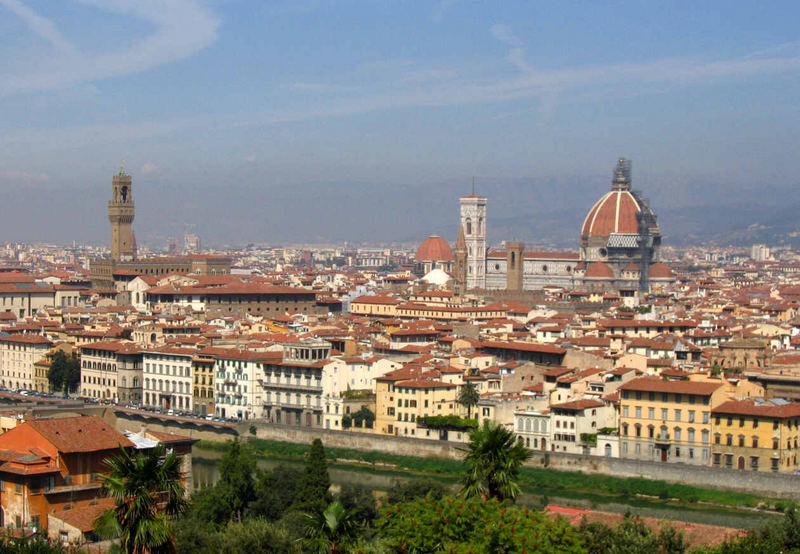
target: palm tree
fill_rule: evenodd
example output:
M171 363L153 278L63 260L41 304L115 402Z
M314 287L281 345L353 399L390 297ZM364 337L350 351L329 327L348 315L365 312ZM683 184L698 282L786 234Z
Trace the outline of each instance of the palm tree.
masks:
M475 385L468 381L466 384L462 386L459 392L457 400L458 403L466 407L468 411L468 418L471 418L471 408L476 405L480 399L480 395Z
M516 482L521 464L531 457L531 452L515 439L514 433L502 425L487 419L482 426L470 432L465 458L468 468L463 480L462 494L468 497L480 495L485 498L495 498L499 500L514 499L521 490Z
M306 533L307 537L306 545L315 552L336 554L334 553L345 552L345 548L349 541L355 537L356 529L356 523L350 514L339 501L334 501L321 513L313 513L307 514L308 524Z
M182 514L186 508L181 471L181 459L174 452L167 454L164 445L159 445L145 453L129 452L122 448L119 456L106 459L104 463L109 469L109 473L101 478L103 491L116 501L116 507L102 514L96 522L97 531L104 535L114 534L119 536L123 550L129 554L151 554L175 552L175 543L170 520Z

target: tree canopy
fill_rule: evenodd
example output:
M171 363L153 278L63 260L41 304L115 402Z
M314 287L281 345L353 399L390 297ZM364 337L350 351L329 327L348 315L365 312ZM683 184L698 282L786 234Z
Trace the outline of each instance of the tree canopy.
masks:
M68 392L76 389L80 382L80 363L76 354L68 355L62 350L56 350L53 356L47 375L51 390Z
M479 496L487 498L495 498L499 500L516 498L520 491L517 481L521 465L533 455L525 446L517 441L512 431L502 425L487 419L482 426L470 432L465 457L467 470L462 480L463 487L462 492L466 497Z
M314 439L306 458L306 463L295 492L295 498L291 508L298 511L312 513L320 513L326 509L333 499L329 490L331 484L323 445L320 439Z

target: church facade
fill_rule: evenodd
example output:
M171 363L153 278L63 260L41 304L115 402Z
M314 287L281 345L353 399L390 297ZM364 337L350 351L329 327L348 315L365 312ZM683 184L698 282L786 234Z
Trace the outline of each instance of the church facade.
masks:
M633 296L638 292L647 292L653 287L674 282L672 271L660 261L661 232L655 214L638 192L631 189L631 167L629 161L620 158L613 173L611 189L594 204L585 218L581 230L578 252L537 251L529 250L521 242L506 242L502 249L487 249L486 231L488 198L474 194L461 198L459 235L454 252L454 288L460 292L468 290L538 290L549 287L620 293L624 296Z

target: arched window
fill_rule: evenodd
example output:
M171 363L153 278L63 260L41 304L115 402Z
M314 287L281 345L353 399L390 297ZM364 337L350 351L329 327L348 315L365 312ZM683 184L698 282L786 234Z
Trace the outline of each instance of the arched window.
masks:
M471 235L472 233L472 225L471 218L467 218L466 221L466 233L467 235Z
M510 269L512 270L516 269L516 252L511 252L510 261Z

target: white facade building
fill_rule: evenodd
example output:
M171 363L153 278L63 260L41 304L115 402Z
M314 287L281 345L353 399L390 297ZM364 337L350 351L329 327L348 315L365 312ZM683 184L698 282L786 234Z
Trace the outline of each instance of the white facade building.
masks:
M160 348L143 351L143 396L142 400L144 406L191 413L193 396L192 359L196 353L193 349L179 348Z

